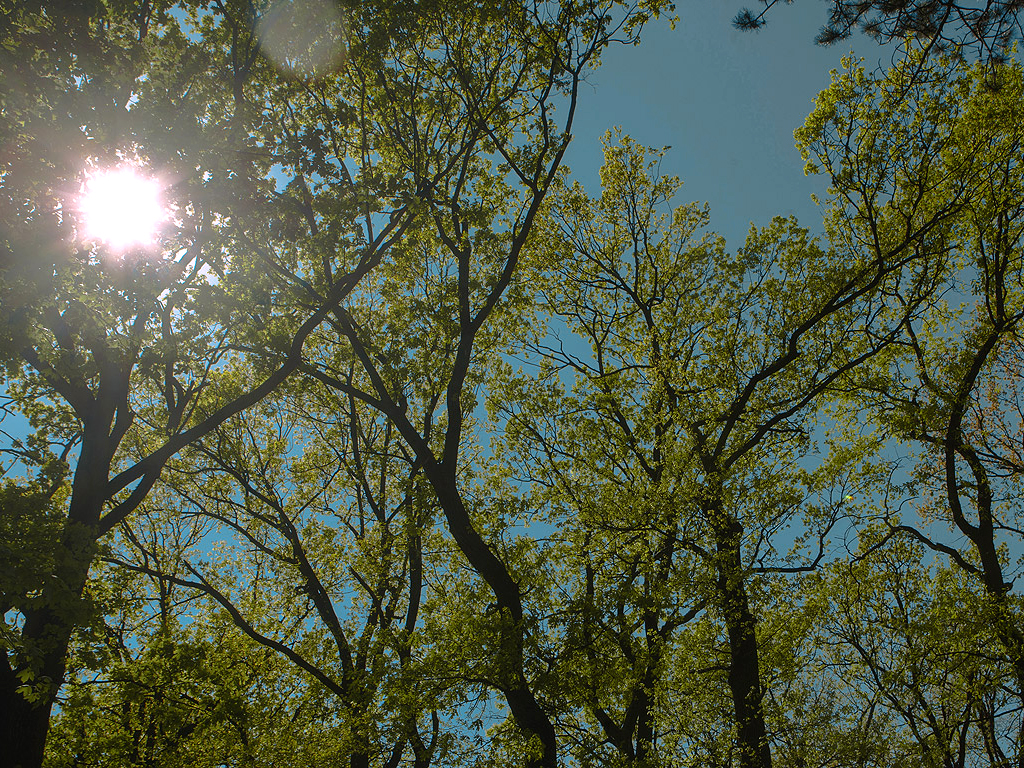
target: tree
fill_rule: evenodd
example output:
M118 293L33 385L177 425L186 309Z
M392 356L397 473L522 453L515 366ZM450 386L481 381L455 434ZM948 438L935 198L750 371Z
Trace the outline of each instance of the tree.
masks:
M557 747L547 718L530 689L521 661L524 636L522 597L509 571L475 528L456 482L464 420L463 390L481 333L508 288L567 144L580 80L618 33L633 40L644 22L667 6L659 2L627 7L620 23L612 24L609 5L457 4L429 8L400 3L361 6L349 13L346 66L297 79L282 76L258 53L266 10L244 2L189 6L175 16L165 6L91 7L65 20L32 6L12 6L6 49L28 65L13 97L22 110L10 130L29 138L65 91L76 97L58 126L70 137L67 167L7 176L11 212L10 259L27 271L6 299L10 402L43 425L39 441L62 440L59 458L75 468L61 546L72 563L57 577L75 601L82 593L98 541L140 506L171 456L272 391L297 369L385 412L436 489L451 530L472 565L493 589L503 616L501 688L527 740L540 739L530 762L554 763ZM70 183L87 156L112 156L118 151L154 161L165 158L188 183L180 189L185 233L164 243L177 266L158 263L127 269L73 243L71 217L37 194ZM80 619L58 613L54 594L40 602L15 594L9 607L24 616L20 657L13 658L5 693L12 708L23 710L12 727L34 734L16 763L36 764L72 630ZM426 325L440 327L447 360L419 403L428 407L414 417L405 412L408 364L419 372L434 349L384 350L416 327L402 317L419 297L403 303L417 262L443 287L439 311ZM340 345L302 352L313 331L329 316ZM34 271L40 243L58 249L53 271L69 288L54 291L49 270ZM19 314L14 289L22 296L54 295L52 310ZM234 356L258 352L254 381L231 375ZM32 58L40 33L60 39L53 61ZM28 706L17 675L40 682L38 705ZM392 301L393 328L378 326L380 296ZM40 660L26 653L42 635L53 636ZM439 403L446 421L440 442L432 438ZM354 363L365 371L358 381L337 377ZM99 286L85 298L73 281L81 272L85 287ZM491 221L491 205L509 211L507 220ZM291 178L281 191L271 171ZM416 235L400 246L401 240L415 220ZM43 154L26 151L28 160L39 165ZM99 89L106 112L94 113ZM49 71L59 72L58 84L44 81ZM115 341L102 329L121 328Z
M929 239L944 255L945 266L937 276L935 298L919 322L906 324L904 341L860 382L854 403L877 420L891 439L920 452L916 472L921 498L917 505L918 519L883 518L889 537L909 536L947 558L984 594L976 609L988 616L999 640L1003 661L1013 669L1014 696L1024 703L1024 636L1005 547L1017 540L1018 471L1004 437L1016 427L1018 325L1024 314L1021 291L1022 180L1019 161L1022 71L1012 62L993 69L943 60L923 61L919 58L882 75L868 76L853 61L835 77L798 137L812 160L808 168L826 173L833 183L828 210L833 231L843 230L853 249L871 249L872 244L902 238L906 227L920 216L945 209L944 221ZM1019 735L999 749L1020 755ZM907 88L907 68L912 68L916 84Z
M617 34L633 39L646 19L664 9L660 3L618 8L615 3L554 6L532 3L468 4L418 10L402 47L365 41L376 57L346 70L363 108L373 122L373 148L418 199L420 219L404 246L393 250L390 267L336 308L303 366L304 374L346 397L368 404L387 418L433 489L454 543L494 596L489 622L497 631L485 679L504 699L512 716L510 746L526 765L555 766L559 748L550 713L539 699L528 651L531 624L525 580L486 532L486 510L472 500L462 479L473 404L472 389L501 339L522 291L518 276L520 265L532 247L536 222L569 143L580 82ZM320 250L301 251L298 278L284 281L300 302L318 303L333 279ZM611 10L625 14L613 25Z
M853 0L829 0L828 20L817 37L818 44L829 45L845 39L858 30L884 43L912 38L940 51L973 50L983 59L1002 61L1012 43L1021 37L1020 3L1016 0L998 0L980 5L954 0L909 0L860 2ZM762 8L756 12L748 8L742 9L734 19L734 25L740 29L757 30L767 24L767 17L779 0L761 0Z
M872 439L826 441L827 453L819 457L814 438L830 394L844 387L844 378L895 342L930 290L934 267L925 254L896 243L856 262L823 249L791 220L776 219L770 227L752 230L742 251L730 256L715 237L696 238L707 213L694 204L659 213L678 188L678 181L656 176L658 158L627 139L606 147L602 196L592 200L578 187L560 191L546 245L551 255L540 301L551 319L566 324L576 340L536 340L531 347L542 363L538 380L518 378L504 407L510 436L523 452L521 477L541 487L539 499L566 514L552 523L571 533L569 548L616 559L638 558L630 575L613 576L614 590L638 590L623 597L597 594L591 564L573 569L579 623L609 631L633 668L634 689L620 696L619 722L608 717L599 699L586 702L612 744L627 723L631 747L619 747L630 758L651 748L636 745L638 723L655 719L652 684L677 629L705 609L724 632L723 678L731 699L737 759L740 766L771 766L757 597L771 579L813 569L826 555L826 538L843 516L847 494L871 476ZM777 533L799 520L807 529L788 556L778 552ZM894 287L906 285L905 302L889 313ZM573 394L563 393L559 375L572 376ZM628 649L642 630L646 653Z
M53 13L33 3L5 6L3 34L6 169L3 176L2 307L0 334L5 370L5 413L19 412L29 419L32 437L12 439L3 451L14 467L37 473L37 479L5 486L5 496L16 501L3 510L18 520L39 519L31 540L40 545L40 562L16 567L12 582L3 584L5 655L0 674L4 742L15 746L3 755L10 765L39 765L53 701L64 678L66 654L73 630L88 620L82 597L99 541L139 507L173 453L267 394L299 367L303 340L382 255L407 222L408 202L396 205L387 224L357 246L323 305L277 333L286 351L280 364L251 382L226 381L226 390L217 390L220 369L235 355L225 330L244 327L238 315L253 294L234 290L253 266L252 254L238 251L252 222L292 215L294 201L275 192L269 175L283 138L265 107L302 88L261 63L249 29L248 4L218 6L219 14L189 6L196 32L189 38L165 4L83 6L73 13ZM151 258L135 252L120 260L100 246L83 242L74 214L76 189L89 162L104 163L117 158L150 161L178 183L168 195L178 217ZM356 214L335 219L335 240L351 232ZM347 189L362 192L383 182L361 178ZM381 194L375 212L388 204Z
M12 478L0 486L5 660L0 679L13 765L39 765L54 701L70 676L56 737L74 760L109 759L132 764L277 763L314 722L323 734L301 754L359 767L456 764L768 765L1005 762L1020 749L1009 702L1024 704L1024 641L1005 550L1019 493L1020 147L1020 68L989 63L970 72L922 51L888 75L838 74L797 138L831 179L826 248L787 218L753 229L737 253L704 231L707 211L691 204L662 214L679 187L655 172L660 157L628 140L607 144L600 198L565 183L564 162L581 82L613 40L631 41L667 3L360 3L323 26L345 52L307 63L319 40L269 59L271 36L309 31L261 5L237 1L184 6L95 4L59 19L36 4L8 3L0 34L5 65L3 142L14 149L0 179L0 344L5 366L3 413L28 418L32 433L2 446ZM122 256L79 236L73 201L83 165L117 157L153 164L178 180L170 196L177 207L157 253ZM874 488L885 487L881 440L854 422L865 417L888 439L922 446L914 487L942 494L917 507L966 540L884 513L848 563L829 537L861 524ZM916 546L947 556L953 573L909 567ZM981 619L950 637L935 628L945 617ZM122 631L131 620L152 620L157 630L146 640ZM485 401L500 452L481 448ZM227 653L254 660L258 677L225 663ZM510 370L512 354L535 361L535 376ZM863 671L851 689L827 670ZM980 653L989 636L1000 642L996 659Z
M93 135L118 130L109 123L112 112L123 107L140 67L128 64L141 53L141 43L125 42L132 20L117 17L115 35L93 39L87 14L60 19L14 7L8 11L5 41L6 129L15 154L4 180L3 342L8 407L24 412L36 432L28 442L13 441L6 453L30 469L75 466L71 482L49 482L35 514L52 511L45 566L32 583L4 583L3 611L21 614L10 629L14 639L1 667L5 742L14 745L5 758L13 765L39 763L54 692L63 678L63 664L71 629L85 620L78 606L97 539L129 513L156 479L156 472L141 472L134 487L125 493L109 488L116 453L135 425L135 414L158 402L129 388L135 368L167 389L162 409L151 412L156 433L176 434L187 422L196 393L221 354L215 337L193 323L194 283L203 258L196 253L173 266L143 263L134 268L96 260L72 241L72 224L53 198L53 177L72 183L96 142L77 126L91 126ZM171 244L185 252L198 241L198 221ZM37 36L56 40L33 57ZM98 76L89 64L106 58L109 63ZM180 344L181 362L166 354ZM114 77L112 63L128 66ZM64 98L54 104L57 88Z

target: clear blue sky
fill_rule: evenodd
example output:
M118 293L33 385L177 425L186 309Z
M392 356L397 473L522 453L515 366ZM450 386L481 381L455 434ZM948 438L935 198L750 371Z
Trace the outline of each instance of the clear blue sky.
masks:
M568 161L574 176L593 194L599 192L597 171L601 163L600 136L615 125L646 146L672 146L662 166L662 173L679 176L685 183L677 202L706 201L711 205L711 227L726 237L730 251L740 247L751 222L763 226L775 215L794 215L813 232L820 232L821 217L809 196L826 190L823 180L803 176L803 164L794 146L793 133L810 112L814 96L829 84L829 74L852 49L870 67L889 64L892 51L860 35L827 48L816 45L813 39L826 20L827 6L818 0L802 0L772 10L767 27L754 33L735 30L730 21L743 5L756 6L755 0L680 0L677 5L678 23L673 31L662 19L648 26L638 47L613 46L582 90Z

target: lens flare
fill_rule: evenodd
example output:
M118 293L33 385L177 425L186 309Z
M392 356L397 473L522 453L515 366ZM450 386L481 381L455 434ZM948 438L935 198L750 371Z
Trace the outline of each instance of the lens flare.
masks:
M257 21L256 28L262 53L278 68L299 78L318 78L337 70L345 61L347 51L346 47L347 25L344 14L337 0L276 0Z
M161 185L158 180L144 176L136 167L124 166L92 174L83 186L79 209L83 219L86 238L101 242L117 252L133 247L153 245L161 225L168 216L161 200Z

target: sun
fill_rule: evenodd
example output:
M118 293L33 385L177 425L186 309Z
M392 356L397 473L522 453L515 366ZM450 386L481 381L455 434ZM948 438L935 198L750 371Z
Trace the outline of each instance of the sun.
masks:
M145 176L137 167L127 165L90 174L83 186L79 207L83 219L86 238L101 242L119 253L133 247L153 246L161 225L168 216L161 199L161 184L157 179Z

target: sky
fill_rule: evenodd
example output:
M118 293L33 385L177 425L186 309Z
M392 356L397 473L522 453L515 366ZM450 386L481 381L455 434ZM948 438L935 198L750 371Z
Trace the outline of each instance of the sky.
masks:
M638 46L615 45L605 53L601 67L591 74L581 92L572 145L566 159L575 177L593 194L599 193L598 172L602 160L600 137L614 125L642 144L658 148L672 146L662 165L663 174L679 176L684 184L678 204L695 201L710 203L712 229L726 237L730 251L740 247L752 221L762 227L777 215L792 215L813 232L821 232L821 215L809 196L826 191L823 179L803 176L803 163L794 145L793 132L812 110L814 97L831 82L829 73L852 51L865 58L868 69L890 63L892 52L860 34L830 47L818 46L813 40L826 20L827 5L817 0L801 0L772 9L766 27L753 33L734 29L731 18L745 5L756 6L756 0L678 0L676 12L680 19L673 31L664 20L650 22Z

